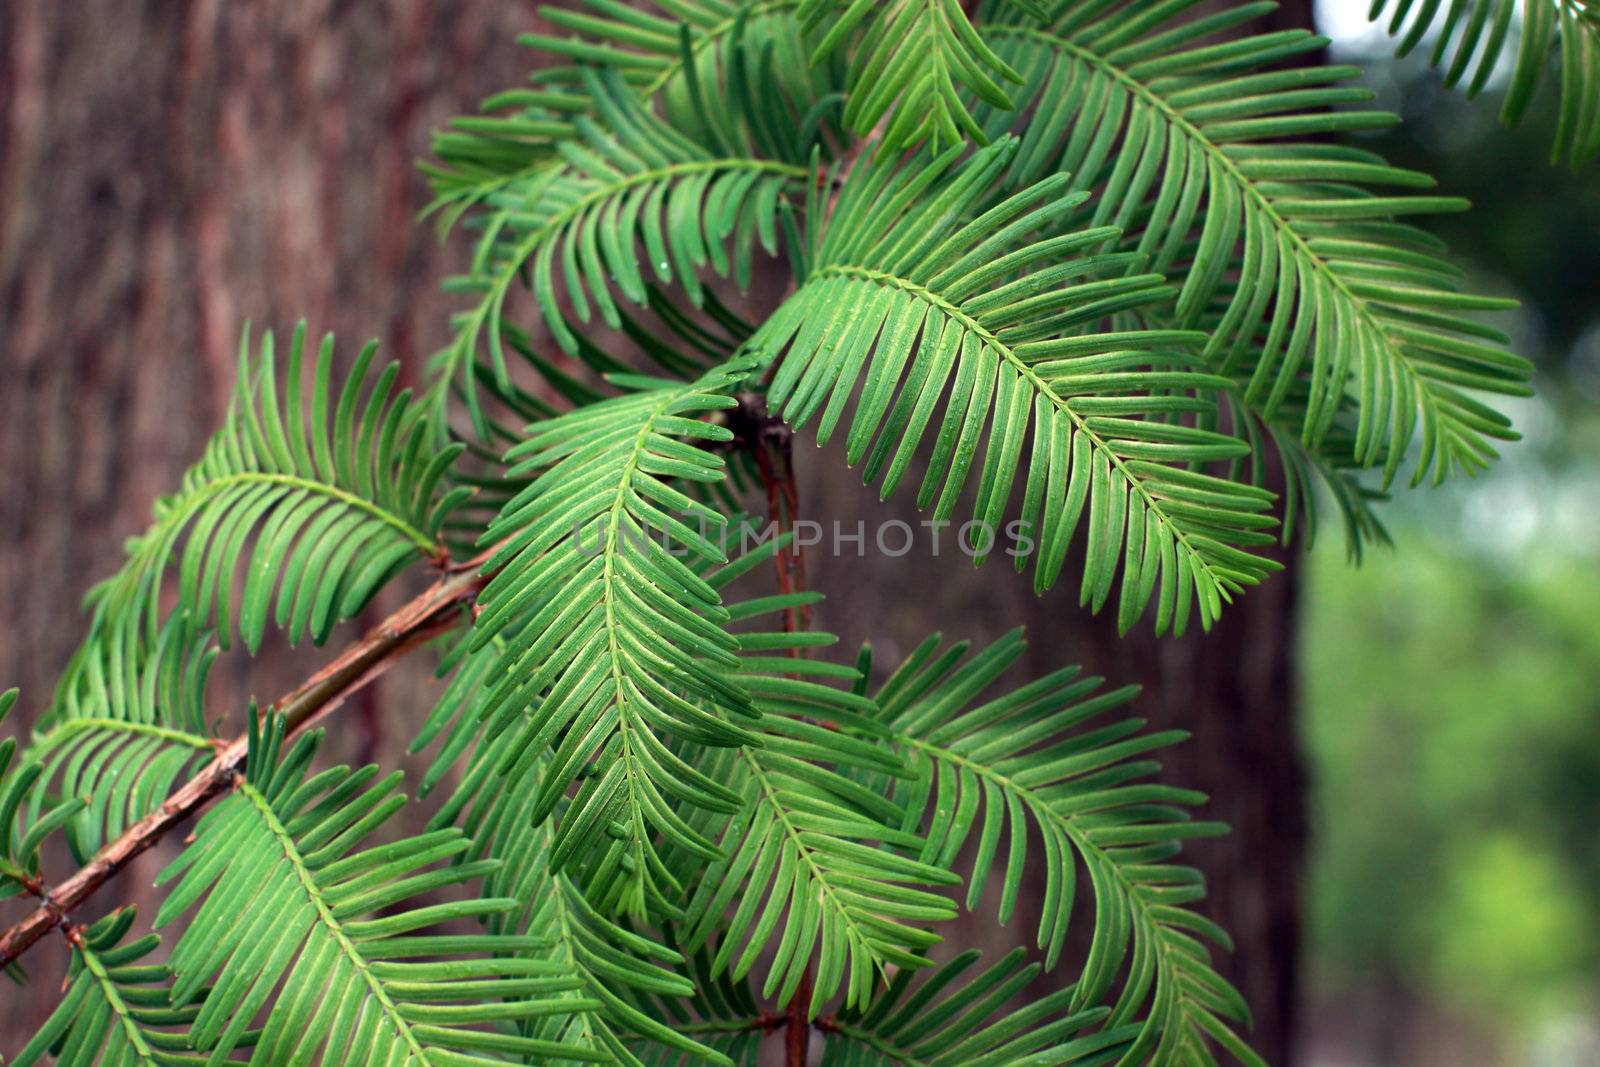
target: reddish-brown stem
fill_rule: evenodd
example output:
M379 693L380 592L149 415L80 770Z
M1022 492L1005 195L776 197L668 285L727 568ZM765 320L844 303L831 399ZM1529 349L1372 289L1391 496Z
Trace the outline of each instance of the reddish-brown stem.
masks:
M786 1067L806 1067L809 1056L810 1025L807 1019L807 1013L813 990L812 968L808 964L803 973L799 985L789 1003L786 1012L787 1023L785 1035Z
M798 496L792 460L792 433L782 423L766 422L752 448L767 497L769 519L777 526L779 534L793 534L798 505ZM779 548L775 557L779 593L785 595L804 591L806 587L803 548L792 540ZM809 604L785 610L783 624L785 632L802 632L810 628Z
M477 566L451 571L348 648L334 660L272 706L285 717L290 733L308 727L377 677L406 652L459 623L459 608L471 602L483 585ZM245 764L247 741L241 736L222 748L210 764L153 811L107 845L69 879L41 894L42 904L0 936L0 967L7 966L52 929L65 924L71 911L168 832L230 787Z
M779 534L793 534L798 508L798 494L792 457L792 434L788 427L774 420L762 419L750 443L766 494L770 520L777 525ZM802 973L800 983L786 1006L784 1019L786 1067L806 1067L809 1054L810 1023L807 1017L813 989L813 973L809 962ZM806 591L803 547L791 540L779 549L775 557L779 592L784 595ZM809 604L785 608L783 630L788 633L805 632L810 626ZM803 648L795 647L790 652L795 657L803 656Z
M837 208L839 199L845 185L851 175L868 151L869 147L876 145L886 131L891 113L885 113L868 135L854 141L841 155L832 188L828 194L824 217L830 225Z

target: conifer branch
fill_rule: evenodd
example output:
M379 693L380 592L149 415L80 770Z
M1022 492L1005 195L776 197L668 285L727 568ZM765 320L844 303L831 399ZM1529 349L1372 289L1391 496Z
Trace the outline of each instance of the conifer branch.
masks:
M758 0L589 1L590 11L546 12L563 35L527 39L562 62L441 133L431 174L447 224L472 214L477 247L458 289L475 298L415 398L368 345L336 388L332 342L244 345L229 416L117 574L89 596L94 621L33 744L0 738L0 896L32 896L30 915L0 934L0 968L55 931L74 947L60 1004L14 1062L225 1062L248 1046L252 1062L756 1064L783 1030L782 1063L895 1061L935 1067L1263 1062L1243 1041L1251 1013L1211 959L1229 937L1197 910L1205 887L1178 850L1224 827L1190 818L1202 795L1157 781L1155 752L1183 736L1109 713L1133 697L1069 668L996 693L1024 646L1018 631L977 652L930 637L870 692L871 645L849 665L812 652L838 640L812 628L792 441L807 426L887 495L921 469L915 500L939 528L972 500L960 537L978 563L1000 547L1043 594L1074 560L1081 603L1129 628L1153 608L1156 633L1204 624L1276 569L1277 515L1312 522L1311 475L1324 478L1357 535L1377 528L1356 471L1474 472L1517 432L1486 400L1526 395L1530 368L1478 314L1512 304L1466 292L1438 242L1406 220L1464 207L1422 175L1329 136L1390 125L1348 68L1285 63L1322 47L1309 32L1247 33L1268 4L1203 0ZM369 841L406 803L399 771L315 767L318 721L411 650L454 629L440 700L408 750L441 742L417 795L454 783L424 834ZM255 654L269 629L320 645L401 573L425 560L436 581L227 741L206 725L205 672L232 641ZM1600 155L1599 0L1529 0L1508 107L1518 112L1560 42L1563 158ZM1435 62L1474 92L1509 44L1516 0L1406 3L1389 20L1406 52L1436 28ZM83 925L79 906L152 845L209 806L158 885L170 885L153 927L184 926L157 964L155 933L124 944L132 909ZM1022 946L979 969L976 949L933 958L943 924L1003 880L996 920L1011 924L1022 885L1045 885L1034 963ZM1077 974L1016 1000L1062 961L1077 899L1093 925ZM62 883L41 875L41 846L59 830L89 862ZM775 308L751 288L757 252L789 258L790 282ZM547 352L509 300L523 286L563 357ZM750 550L743 518L757 492L772 523ZM771 562L777 591L746 598L740 581ZM434 890L475 882L470 899L431 903ZM1283 501L1258 483L1281 458ZM607 352L608 330L632 345L633 358Z

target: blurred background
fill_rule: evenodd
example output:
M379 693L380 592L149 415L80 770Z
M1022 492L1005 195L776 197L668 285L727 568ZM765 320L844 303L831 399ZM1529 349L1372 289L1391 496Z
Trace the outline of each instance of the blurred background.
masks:
M1388 36L1365 23L1365 2L1319 0L1316 11L1334 60L1362 64L1381 103L1405 119L1400 129L1370 141L1394 162L1436 174L1443 189L1472 199L1473 211L1429 223L1472 276L1472 289L1513 294L1524 306L1498 323L1539 367L1537 396L1512 410L1523 438L1489 474L1442 491L1400 493L1386 511L1395 546L1349 568L1335 537L1318 544L1306 572L1299 637L1303 735L1312 774L1303 1046L1313 1064L1491 1063L1550 1066L1600 1063L1600 465L1600 173L1592 166L1577 174L1547 165L1553 106L1512 132L1493 121L1499 101L1443 93L1419 56L1396 63Z
M1521 129L1501 130L1493 91L1474 104L1442 91L1421 60L1394 61L1390 39L1366 24L1366 0L1293 0L1269 18L1276 26L1313 24L1332 39L1328 59L1362 64L1371 87L1405 124L1362 143L1474 200L1472 213L1428 220L1481 291L1514 294L1524 306L1498 322L1540 367L1538 398L1513 406L1524 439L1490 475L1442 490L1403 492L1384 511L1395 544L1351 566L1335 523L1322 530L1308 557L1249 597L1207 638L1120 640L1061 595L1037 600L995 566L930 587L915 554L887 568L849 559L817 559L813 578L832 598L818 621L851 642L872 636L885 663L920 639L937 613L948 636L985 639L1024 619L1033 638L1032 673L1076 660L1115 681L1144 681L1143 714L1197 735L1167 762L1172 780L1206 789L1235 834L1194 852L1211 885L1210 909L1240 946L1227 966L1258 1014L1256 1044L1274 1063L1335 1067L1466 1064L1559 1066L1600 1064L1600 448L1600 170L1574 174L1546 165L1553 124L1549 87ZM22 685L21 730L47 705L54 678L82 633L77 598L119 563L122 540L145 526L153 498L172 489L223 413L240 323L338 331L347 357L374 335L412 380L446 336L452 308L437 282L465 265L465 246L413 221L428 194L414 167L435 127L523 77L530 61L515 34L542 28L534 4L501 0L259 0L0 0L0 604L0 687ZM338 736L347 757L397 764L430 683L415 666L366 691ZM48 942L31 953L28 988L0 987L0 1053L14 1053L54 1002L64 954ZM306 657L275 649L255 662L228 656L211 683L219 718L253 694L269 699L308 673ZM803 452L803 502L816 517L894 517L831 459L820 463ZM171 850L142 859L114 892L135 897Z

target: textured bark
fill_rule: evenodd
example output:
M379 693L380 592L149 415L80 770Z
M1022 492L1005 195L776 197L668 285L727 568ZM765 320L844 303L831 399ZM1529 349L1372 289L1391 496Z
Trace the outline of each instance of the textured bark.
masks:
M304 316L314 332L337 330L345 360L374 335L413 377L447 336L449 315L460 300L440 294L438 282L466 263L461 241L442 246L414 218L428 196L413 162L426 152L430 130L491 92L520 82L530 62L514 35L539 28L534 4L499 0L256 0L0 0L0 491L0 688L20 684L24 699L6 729L21 732L49 699L54 680L82 633L81 596L120 563L122 541L148 524L153 499L172 490L224 413L243 321L285 332ZM307 675L327 655L279 650L252 661L226 656L213 675L208 704L232 732L249 693L270 697ZM66 953L45 945L29 955L31 985L2 995L0 1050L15 1052L55 1003ZM389 715L415 710L426 674L408 666L399 679L357 698ZM101 895L138 900L170 853L170 845L153 851ZM341 753L393 762L406 739L402 729L355 738ZM45 878L58 881L73 870L65 856L53 856ZM21 918L28 901L0 904L0 924Z
M0 674L40 701L81 624L67 605L115 564L121 540L144 526L154 497L170 491L224 412L240 328L246 320L287 331L299 317L340 335L347 356L373 335L413 374L445 337L454 300L438 293L438 281L463 261L458 242L442 248L414 218L428 196L413 161L425 152L429 130L494 88L519 82L528 60L511 41L535 22L529 5L496 3L156 2L9 0L0 17L0 299L5 387L0 398L0 450L5 456L6 491L0 501L0 595L9 608L0 622Z

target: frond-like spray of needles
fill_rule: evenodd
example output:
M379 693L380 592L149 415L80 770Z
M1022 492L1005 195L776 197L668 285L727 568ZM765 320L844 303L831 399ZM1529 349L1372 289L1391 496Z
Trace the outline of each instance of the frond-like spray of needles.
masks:
M922 464L915 502L943 522L969 507L984 562L1003 533L1033 546L1015 561L1040 595L1074 581L1080 603L1166 634L1210 625L1281 566L1266 550L1308 535L1330 497L1356 550L1384 534L1375 508L1405 469L1413 483L1484 469L1516 434L1494 401L1526 394L1530 368L1478 314L1509 303L1463 291L1462 273L1412 220L1466 204L1341 138L1399 120L1369 108L1350 67L1295 65L1324 42L1304 32L1248 33L1269 4L1180 0L595 0L545 13L555 33L523 40L557 61L439 134L428 172L440 229L474 229L463 310L414 398L367 345L339 385L332 342L241 343L237 389L224 424L116 573L91 594L89 631L32 739L0 741L0 897L32 897L34 910L0 936L0 965L59 930L73 963L60 1003L17 1063L495 1066L509 1063L754 1064L781 1034L787 1063L936 1065L1255 1063L1248 1009L1212 959L1229 937L1203 914L1203 885L1181 847L1225 828L1189 817L1202 796L1155 780L1155 752L1183 737L1120 714L1134 695L1068 668L999 692L1024 646L1016 633L978 651L930 637L887 677L827 659L800 576L789 435L810 427L888 495ZM1471 96L1515 47L1505 119L1521 118L1553 52L1560 56L1557 156L1576 166L1600 151L1600 17L1590 0L1377 1L1403 52L1434 38L1432 61ZM383 829L406 805L400 774L319 764L318 721L404 654L439 649L442 690L411 751L438 744L417 791L435 805L423 834L397 837ZM271 631L320 645L409 569L433 568L435 581L224 743L204 683L219 653L260 650ZM165 834L196 814L195 835L159 880L169 956L126 909L80 927L74 910ZM1045 891L1033 942L990 962L942 944L958 911L990 907L1009 930L1030 879ZM741 543L759 488L782 532ZM62 881L44 866L58 832L82 866ZM1083 925L1084 959L1065 950L1073 923Z

